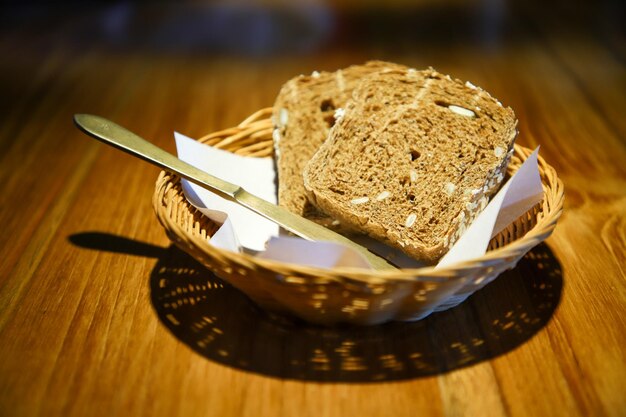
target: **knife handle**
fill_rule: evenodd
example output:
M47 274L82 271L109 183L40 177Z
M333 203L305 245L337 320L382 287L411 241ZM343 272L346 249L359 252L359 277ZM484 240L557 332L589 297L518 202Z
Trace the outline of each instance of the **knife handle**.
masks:
M211 175L185 162L168 152L149 142L118 124L98 116L85 114L77 114L73 117L75 123L80 130L98 140L146 161L168 171L175 173L232 201L236 193L240 191L240 187Z

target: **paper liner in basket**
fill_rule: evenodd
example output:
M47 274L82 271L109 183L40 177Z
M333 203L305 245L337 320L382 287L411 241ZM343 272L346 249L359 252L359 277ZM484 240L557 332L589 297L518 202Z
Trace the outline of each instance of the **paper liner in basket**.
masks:
M223 224L210 240L210 244L224 250L252 252L261 258L323 268L349 267L368 268L367 262L357 253L336 243L324 242L311 242L296 238L280 235L278 225L233 202L227 200L186 180L182 180L182 187L188 201L215 222ZM490 240L509 224L542 200L543 192L537 162L538 147L504 185L445 256L438 263L437 267L443 267L482 256L486 251ZM177 133L175 137L179 158L217 177L241 186L249 192L275 204L276 198L274 165L271 158L258 158L241 156L208 146ZM420 263L407 257L399 251L368 240L365 245L382 255L391 258L396 265L407 268L421 267Z

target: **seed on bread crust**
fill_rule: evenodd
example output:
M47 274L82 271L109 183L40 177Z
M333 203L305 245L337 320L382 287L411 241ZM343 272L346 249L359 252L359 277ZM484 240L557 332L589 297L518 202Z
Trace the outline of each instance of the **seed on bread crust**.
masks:
M350 202L355 205L363 204L368 202L369 201L369 197L359 197L361 198L356 198L351 200Z
M444 189L444 190L448 196L451 196L454 192L456 190L456 186L453 183L449 182L445 184Z
M448 108L453 112L460 115L468 117L476 117L476 115L472 110L466 109L466 108L454 105L449 105Z
M386 191L382 191L376 198L377 201L381 201L385 199L390 196L390 192L385 190Z
M288 110L284 108L281 108L279 114L279 124L282 128L283 127L287 126L288 120Z

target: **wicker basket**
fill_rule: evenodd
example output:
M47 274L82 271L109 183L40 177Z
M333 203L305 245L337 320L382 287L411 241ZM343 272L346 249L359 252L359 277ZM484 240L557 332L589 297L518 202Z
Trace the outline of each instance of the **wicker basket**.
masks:
M210 245L207 240L220 227L197 210L184 198L179 177L162 171L156 183L153 204L158 218L172 241L211 270L219 277L245 293L262 308L275 312L290 313L310 322L325 324L347 323L360 324L376 324L392 320L407 321L420 319L435 311L441 311L457 305L506 270L513 268L521 257L551 234L562 211L564 196L562 183L551 166L539 157L539 167L545 193L543 201L505 229L490 242L489 251L482 257L436 270L431 267L385 271L373 271L350 268L324 269L261 259L245 254L221 250ZM199 140L209 145L243 155L265 157L273 154L271 115L271 108L266 108L252 115L238 126L208 135ZM515 172L532 151L517 144L508 171Z

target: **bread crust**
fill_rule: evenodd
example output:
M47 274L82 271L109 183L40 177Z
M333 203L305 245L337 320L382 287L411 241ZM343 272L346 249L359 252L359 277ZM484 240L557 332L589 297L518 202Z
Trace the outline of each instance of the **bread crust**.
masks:
M342 117L330 131L329 137L305 167L303 178L308 200L325 213L424 262L434 263L452 246L501 185L513 150L517 121L512 110L503 106L483 90L430 69L424 71L394 70L365 77L354 91Z

